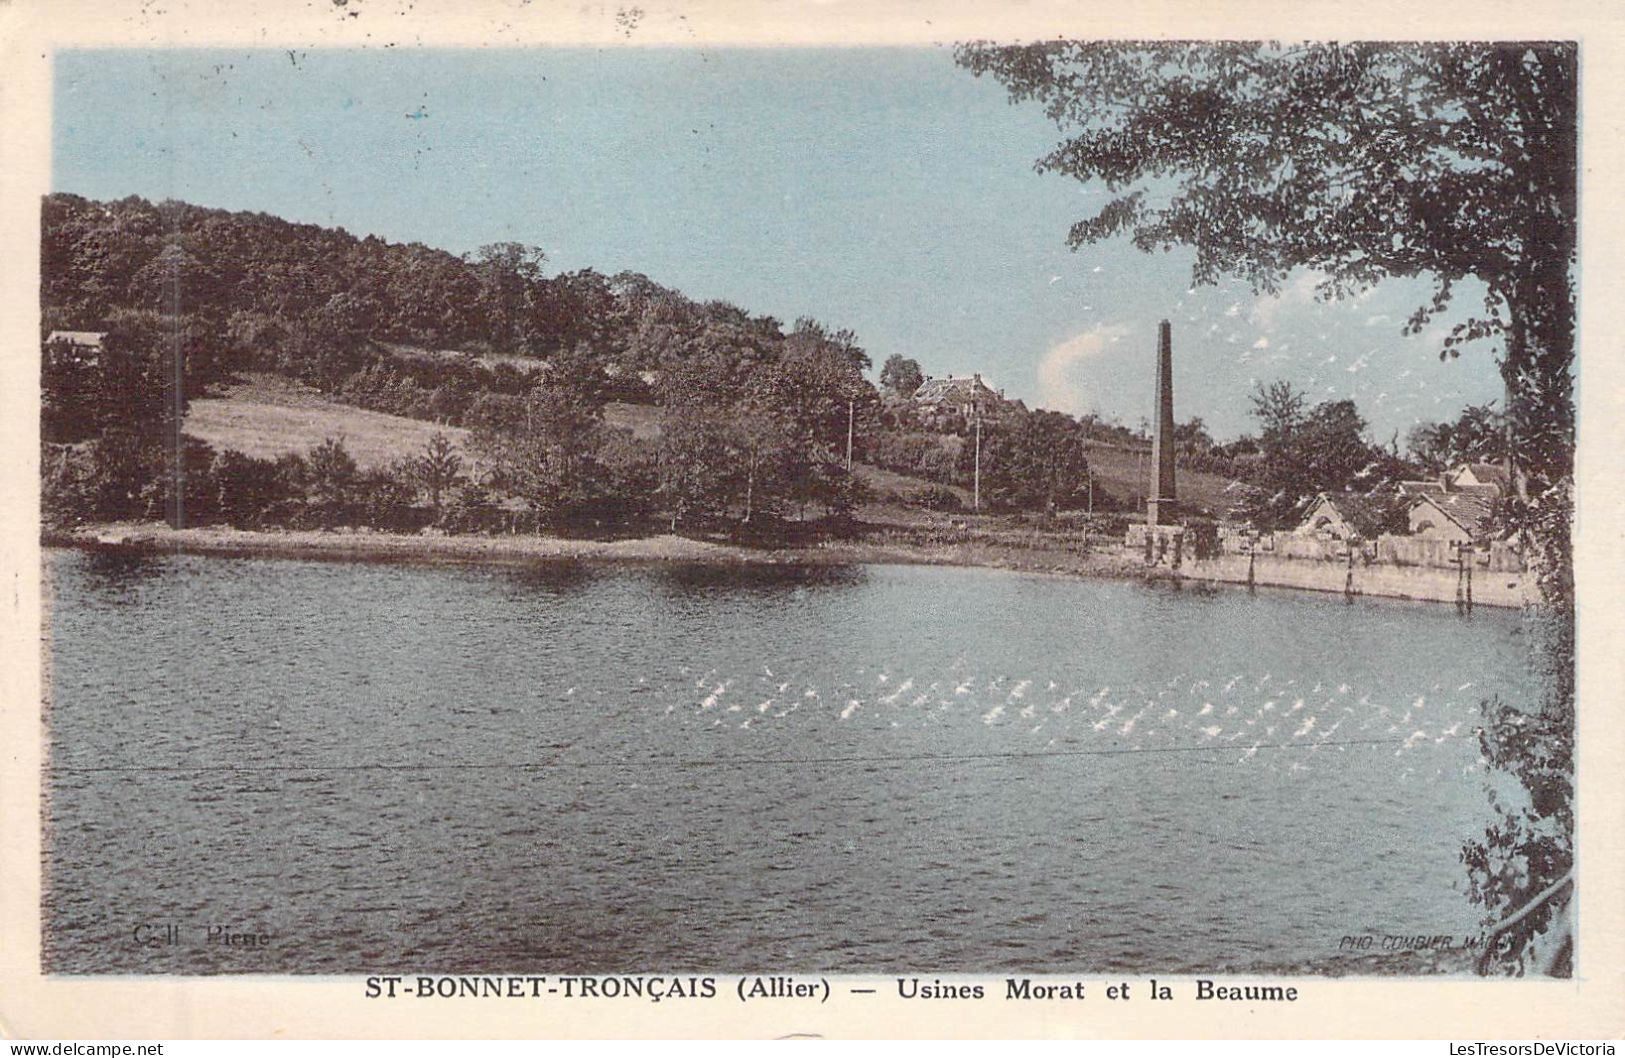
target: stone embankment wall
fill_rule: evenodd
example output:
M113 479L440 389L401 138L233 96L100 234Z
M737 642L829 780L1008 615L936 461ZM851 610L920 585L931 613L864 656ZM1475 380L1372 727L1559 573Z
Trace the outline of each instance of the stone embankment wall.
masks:
M1467 601L1468 591L1473 605L1520 607L1534 601L1533 579L1527 574L1468 567L1463 571L1435 567L1398 565L1379 562L1365 564L1357 559L1351 568L1345 560L1332 561L1291 558L1260 552L1251 559L1251 584L1331 592L1444 602ZM1202 580L1243 584L1249 583L1249 555L1223 554L1209 559L1187 561L1176 570L1181 576Z
M1190 579L1489 606L1520 607L1536 600L1534 578L1524 570L1523 557L1513 546L1498 542L1463 554L1443 540L1386 535L1373 542L1357 543L1352 550L1342 541L1289 533L1251 535L1222 529L1207 547L1198 547L1195 539L1179 528L1130 526L1126 552L1141 557L1148 567L1164 568Z

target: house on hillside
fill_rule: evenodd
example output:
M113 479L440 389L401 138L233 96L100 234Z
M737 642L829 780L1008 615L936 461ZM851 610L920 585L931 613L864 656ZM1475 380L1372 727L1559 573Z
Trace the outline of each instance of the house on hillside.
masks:
M927 378L915 392L912 399L918 408L970 417L979 406L985 410L998 400L998 394L984 383L979 373L969 377Z
M989 387L978 373L970 377L927 378L912 397L913 404L923 417L932 418L956 415L970 420L979 413L986 418L1027 410L1022 402L1005 400L1002 392Z
M1475 492L1456 491L1447 493L1431 493L1415 497L1407 514L1410 534L1417 537L1467 543L1482 541L1491 535L1491 517L1497 497Z
M43 344L47 356L58 362L69 360L85 366L99 364L106 332L67 330L57 330L51 332Z
M1295 531L1297 535L1318 537L1338 541L1371 540L1402 525L1404 506L1398 497L1365 495L1356 493L1333 493L1321 492L1312 502L1303 520Z

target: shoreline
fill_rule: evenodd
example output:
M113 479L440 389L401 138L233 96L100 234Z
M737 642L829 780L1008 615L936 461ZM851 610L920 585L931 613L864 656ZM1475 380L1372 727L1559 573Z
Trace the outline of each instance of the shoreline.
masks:
M42 533L42 546L113 552L201 554L234 557L293 558L330 561L393 562L430 565L513 564L540 561L659 563L704 563L746 566L818 566L868 564L946 565L1083 577L1178 581L1186 579L1165 570L1151 571L1131 558L1103 551L1078 551L1064 546L1036 547L978 541L923 544L904 540L832 539L803 546L753 546L666 534L605 540L539 535L410 535L361 530L251 530L211 527L176 530L158 523L118 523Z
M511 565L550 561L628 564L693 563L732 566L924 565L990 569L1085 579L1133 580L1208 591L1249 588L1244 568L1229 569L1223 561L1192 562L1187 570L1145 565L1138 551L1111 546L1083 547L1063 539L1035 537L921 541L896 532L881 540L887 527L852 539L828 539L800 546L758 546L693 538L667 533L610 540L544 535L400 534L363 529L315 530L247 530L216 526L176 530L160 523L114 523L41 533L42 546L92 551L431 565ZM1316 563L1291 563L1309 567L1257 578L1256 588L1343 598L1340 574L1328 583ZM1441 580L1442 590L1427 591L1427 584L1406 583L1385 591L1363 586L1352 597L1451 605L1450 585ZM1516 593L1484 594L1476 604L1493 608L1521 608L1525 601Z

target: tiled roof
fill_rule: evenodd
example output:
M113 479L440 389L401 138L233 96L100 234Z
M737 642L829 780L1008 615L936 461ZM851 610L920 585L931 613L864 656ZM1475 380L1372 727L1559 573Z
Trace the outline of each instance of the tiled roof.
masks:
M1494 509L1494 498L1474 492L1458 492L1444 494L1428 495L1421 498L1416 502L1430 504L1459 526L1472 537L1476 538L1486 534L1489 527L1489 521Z
M1505 466L1489 463L1475 462L1461 465L1452 471L1453 478L1462 476L1464 472L1469 472L1482 485L1493 485L1503 490L1510 485L1510 475Z
M985 400L997 399L997 394L984 380L980 381L973 377L949 377L938 379L930 379L924 382L914 394L914 401L926 403L936 403L949 400L966 401L975 399L978 395Z
M1395 497L1366 495L1357 493L1322 493L1317 499L1316 507L1321 499L1331 504L1344 521L1363 537L1373 539L1380 534L1395 511L1396 506Z

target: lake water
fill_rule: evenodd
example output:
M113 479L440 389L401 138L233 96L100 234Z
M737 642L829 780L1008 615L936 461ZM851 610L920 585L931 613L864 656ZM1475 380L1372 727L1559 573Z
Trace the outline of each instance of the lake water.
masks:
M1309 595L1181 590L926 566L808 569L627 566L421 567L193 557L121 557L52 550L46 929L46 965L55 972L726 971L1199 971L1332 959L1343 935L1477 932L1457 852L1490 818L1474 729L1482 697L1531 698L1521 617L1509 612ZM209 941L209 927L270 939L250 947Z

